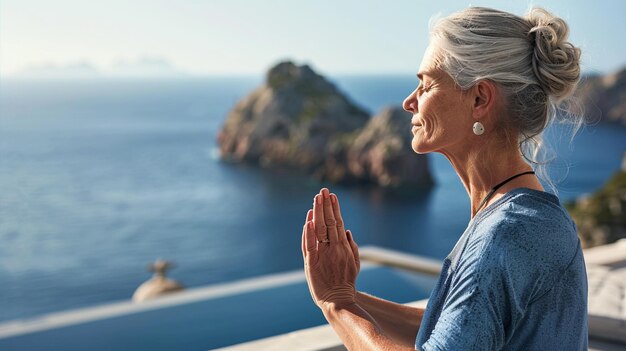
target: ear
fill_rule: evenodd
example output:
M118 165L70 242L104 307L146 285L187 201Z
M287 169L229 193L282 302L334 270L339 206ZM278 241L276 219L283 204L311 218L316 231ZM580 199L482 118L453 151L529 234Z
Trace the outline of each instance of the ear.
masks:
M495 109L496 102L497 90L495 83L492 81L484 79L486 80L481 80L474 85L473 90L473 96L472 117L476 120L483 120L489 113Z

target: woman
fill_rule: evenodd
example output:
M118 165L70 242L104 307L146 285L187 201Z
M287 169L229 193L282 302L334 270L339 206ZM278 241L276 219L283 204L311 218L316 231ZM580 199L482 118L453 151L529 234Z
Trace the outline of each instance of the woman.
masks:
M313 299L348 348L356 350L587 350L587 292L585 266L574 224L556 196L545 191L527 160L533 164L540 146L540 134L574 91L580 75L580 51L567 41L568 27L564 21L541 9L533 9L524 18L492 9L473 7L437 21L431 31L430 43L419 69L420 86L404 100L403 108L412 114L412 147L416 153L440 152L447 157L463 182L471 201L471 219L467 228L444 262L441 275L425 310L400 305L355 291L355 280L359 270L358 248L350 232L345 230L337 197L325 188L315 197L313 209L308 211L303 232L303 252L306 276Z

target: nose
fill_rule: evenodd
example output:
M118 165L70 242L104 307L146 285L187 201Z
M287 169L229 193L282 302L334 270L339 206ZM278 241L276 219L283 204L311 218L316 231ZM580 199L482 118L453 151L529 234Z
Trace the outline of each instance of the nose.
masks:
M416 114L418 111L417 93L417 89L416 89L406 97L402 105L404 110L413 114Z

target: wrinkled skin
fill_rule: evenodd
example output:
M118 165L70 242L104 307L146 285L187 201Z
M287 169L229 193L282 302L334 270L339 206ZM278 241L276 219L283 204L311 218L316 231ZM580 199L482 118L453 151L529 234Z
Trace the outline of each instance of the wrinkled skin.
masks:
M305 267L305 273L311 295L316 305L322 309L332 306L346 306L355 303L356 297L355 282L360 269L360 264L357 245L352 238L351 232L345 230L338 199L335 194L330 194L328 189L324 188L315 196L313 209L308 211L302 234L302 250Z

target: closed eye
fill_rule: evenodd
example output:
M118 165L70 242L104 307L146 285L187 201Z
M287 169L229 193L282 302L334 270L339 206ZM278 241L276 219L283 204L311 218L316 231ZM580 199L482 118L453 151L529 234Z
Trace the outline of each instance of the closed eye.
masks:
M432 85L426 85L420 84L417 89L418 91L418 93L428 92L431 89Z
M436 80L435 79L431 79L430 75L426 72L421 72L416 75L419 81L419 84L417 89L419 94L423 93L424 92L429 92L433 86L436 82ZM427 77L430 83L425 83L425 75L429 76Z

